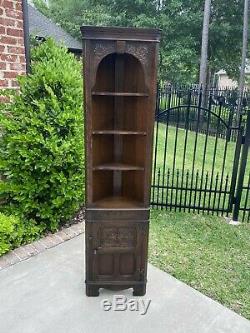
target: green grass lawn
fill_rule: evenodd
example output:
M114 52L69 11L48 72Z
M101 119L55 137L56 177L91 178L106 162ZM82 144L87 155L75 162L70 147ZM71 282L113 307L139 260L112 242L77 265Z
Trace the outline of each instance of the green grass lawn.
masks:
M232 177L236 142L228 142L224 139L208 136L206 142L206 135L199 133L197 135L192 131L188 131L186 154L184 160L184 145L186 133L184 129L178 129L178 134L176 127L169 126L166 134L166 125L160 123L158 129L158 136L156 166L156 173L152 175L152 184L158 184L158 179L160 185L164 183L165 187L168 183L171 189L175 185L178 189L170 190L155 188L152 192L153 201L159 200L164 202L180 205L189 205L207 207L210 209L224 210L228 207L229 193ZM188 192L185 200L184 190L179 190L179 187L197 189L207 189L204 191L196 191ZM247 163L247 168L244 180L245 187L247 186L250 169L250 163ZM164 170L164 155L166 136L167 138L167 150ZM242 198L242 206L245 202L246 198L246 191L243 191ZM196 152L194 156L194 148L196 139L197 141ZM250 195L246 206L250 207ZM226 189L226 194L217 194ZM204 161L204 167L203 174L202 173L203 159ZM216 190L209 194L209 189ZM204 154L205 144L206 146L205 161ZM214 173L211 172L214 165ZM224 153L226 146L226 156ZM192 168L194 172L192 177Z
M244 224L237 226L233 226L226 224L223 218L205 215L188 214L177 212L173 213L153 210L151 214L150 239L149 246L149 259L151 263L203 293L247 318L250 319L250 229L250 225Z
M168 127L167 145L166 166L171 169L175 162L175 169L182 170L185 136L186 132L183 128L178 130L175 160L174 156L176 128L172 126ZM226 140L218 138L217 142L217 146L215 150L216 138L212 136L208 136L205 162L205 166L204 170L211 173L213 163L214 151L216 150L215 158L215 172L221 174L224 157L224 149L226 144ZM166 125L162 124L159 124L158 137L157 167L160 168L164 165L164 154L166 131ZM184 169L187 171L192 169L194 153L195 138L196 140L195 132L189 131L187 139L187 145L185 163ZM195 157L194 170L202 170L204 150L206 137L204 134L198 133L197 140L197 148ZM228 142L227 147L227 152L225 162L225 169L224 174L231 174L232 172L236 142ZM248 170L250 171L250 166L248 166Z

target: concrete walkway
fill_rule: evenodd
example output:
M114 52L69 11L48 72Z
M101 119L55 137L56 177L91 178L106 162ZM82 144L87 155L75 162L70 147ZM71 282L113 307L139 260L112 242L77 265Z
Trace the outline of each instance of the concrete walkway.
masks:
M137 299L152 300L146 315L141 315L139 311L104 311L101 307L101 300L106 299L112 300L114 292L103 290L99 298L86 298L84 291L84 253L83 235L57 246L27 260L10 267L0 272L0 333L70 333L129 332L200 333L250 333L250 322L165 273L149 265L148 284L148 293L143 297ZM133 298L131 290L115 293L126 295L129 299Z

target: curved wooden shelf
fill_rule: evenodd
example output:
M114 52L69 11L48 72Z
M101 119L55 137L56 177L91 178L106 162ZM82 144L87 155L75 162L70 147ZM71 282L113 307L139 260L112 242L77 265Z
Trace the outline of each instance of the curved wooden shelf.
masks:
M141 135L145 136L146 134L146 132L140 131L133 131L117 130L96 130L91 133L94 135Z
M150 95L146 93L126 92L118 92L100 91L92 91L92 95L97 96L115 96L132 97L147 97Z
M94 172L95 171L98 170L102 170L127 171L143 171L144 169L144 168L139 166L131 165L120 163L107 163L99 165L93 167Z
M112 196L110 197L106 197L100 200L93 202L94 203L90 206L97 208L138 208L143 207L143 203L139 202L129 198L121 196Z

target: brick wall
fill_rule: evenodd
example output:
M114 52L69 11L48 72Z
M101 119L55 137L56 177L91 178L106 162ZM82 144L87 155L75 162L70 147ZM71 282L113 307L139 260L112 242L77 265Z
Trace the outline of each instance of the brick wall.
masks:
M22 0L0 0L0 88L14 88L18 87L16 79L17 75L24 74L26 69L25 60L24 35L23 26Z

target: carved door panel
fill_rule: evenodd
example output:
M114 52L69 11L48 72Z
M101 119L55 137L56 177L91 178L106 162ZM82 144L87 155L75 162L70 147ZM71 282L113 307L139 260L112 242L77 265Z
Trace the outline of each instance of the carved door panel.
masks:
M128 223L93 223L93 239L94 239L92 251L93 255L93 279L106 281L109 280L120 280L118 281L127 280L140 280L142 276L144 267L141 265L144 265L142 256L144 252L145 240L144 234L146 223L134 223L136 224Z

